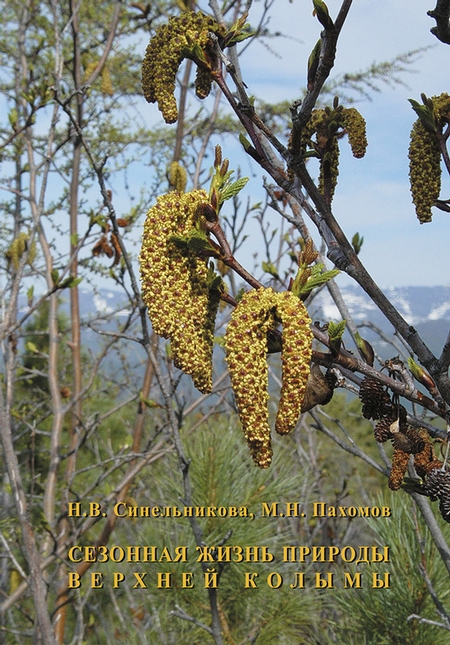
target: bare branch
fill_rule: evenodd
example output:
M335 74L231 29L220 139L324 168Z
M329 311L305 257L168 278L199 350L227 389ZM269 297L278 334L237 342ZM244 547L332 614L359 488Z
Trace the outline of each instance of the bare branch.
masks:
M427 15L436 20L436 26L430 29L432 34L436 36L439 40L445 44L450 44L450 4L449 0L437 0L435 9L427 12Z

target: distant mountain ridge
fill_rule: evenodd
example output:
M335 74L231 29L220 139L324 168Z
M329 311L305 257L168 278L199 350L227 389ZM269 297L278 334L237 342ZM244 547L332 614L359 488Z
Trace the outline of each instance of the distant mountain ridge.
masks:
M407 323L414 326L423 322L442 320L450 320L450 287L390 287L383 290L385 294L403 317ZM357 322L368 318L375 324L385 327L384 318L376 306L358 285L349 285L341 288L342 295L353 317ZM318 297L322 311L329 318L340 318L339 313L327 290L323 290Z
M414 325L428 321L445 320L450 320L450 286L436 286L430 287L414 286L406 287L389 287L383 290L385 294L409 324ZM123 299L122 293L114 290L101 289L96 293L87 289L80 289L82 314L86 317L104 313L105 314L120 310ZM358 285L348 285L340 288L345 302L355 320L371 319L376 325L378 319L383 319L376 306ZM327 290L324 290L315 298L313 308L317 308L318 302L325 317L337 319L341 317Z
M382 290L409 325L413 326L433 352L439 354L446 340L450 327L450 287L446 286L422 287L410 286L406 287L390 287ZM393 334L393 327L359 285L349 285L340 288L343 298L356 324L367 322L387 334ZM314 319L318 318L324 322L331 320L340 320L341 316L327 289L323 289L313 302L311 313ZM370 332L362 335L369 339L374 336Z
M411 286L407 287L389 287L383 291L409 325L414 326L433 352L439 354L450 330L450 286L436 286L430 287ZM353 318L357 324L368 322L388 335L392 335L393 330L392 326L381 313L376 306L358 285L347 285L340 288L344 300ZM127 306L121 292L103 289L95 293L86 289L81 289L80 294L81 315L85 320L114 313L114 318L119 319L128 314ZM340 320L341 316L328 291L325 287L313 301L310 310L311 318L322 323L332 320ZM370 340L374 333L369 330L362 335Z

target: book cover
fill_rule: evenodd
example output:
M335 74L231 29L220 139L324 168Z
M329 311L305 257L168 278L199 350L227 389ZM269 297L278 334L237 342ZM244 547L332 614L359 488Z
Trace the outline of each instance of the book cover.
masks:
M450 97L441 70L448 54L450 6L444 1L427 10L409 3L297 2L140 2L3 2L1 19L2 173L0 426L2 458L0 643L98 644L325 645L447 644L450 625L448 602L450 491L448 463L449 378L448 302L447 267Z

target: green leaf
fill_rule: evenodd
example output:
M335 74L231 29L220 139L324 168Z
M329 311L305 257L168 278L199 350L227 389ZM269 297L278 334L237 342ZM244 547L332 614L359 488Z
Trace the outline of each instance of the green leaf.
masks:
M235 297L236 302L240 302L240 301L246 292L244 288L241 288L237 293Z
M26 350L32 353L39 353L39 351L37 347L32 341L28 341L26 344Z
M17 110L13 107L8 114L8 119L13 129L15 129L17 125L18 118L18 114Z
M319 39L313 49L308 59L308 63L307 72L308 83L313 82L317 69L321 53L322 43L321 39Z
M199 253L203 251L207 251L211 252L212 248L209 238L205 232L198 228L193 228L185 236L172 235L168 237L168 241L172 243L179 248L183 250L187 249L196 253Z
M203 251L207 251L211 252L212 249L211 244L207 236L198 231L194 229L194 230L189 232L189 236L187 244L188 249L196 253L199 253Z
M368 341L362 338L357 331L355 334L355 339L356 343L361 355L366 362L371 366L373 366L374 362L375 355L372 347Z
M331 341L341 340L346 327L346 320L343 320L337 323L330 321L328 325L328 334Z
M252 148L252 145L248 139L241 133L239 135L239 140L242 146L244 147L245 151L247 151Z
M421 104L413 99L408 99L413 109L416 113L424 127L429 131L435 133L437 132L437 127L434 112L431 106Z
M358 232L356 232L353 236L351 242L354 251L356 255L358 255L362 247L364 241L364 237L360 236Z
M237 180L221 191L220 192L220 204L236 195L245 187L249 180L249 177L242 177Z
M249 31L242 31L241 33L237 34L231 38L231 39L227 44L227 46L233 45L237 43L241 42L251 37L256 35L257 32L252 30L247 30Z
M329 322L328 327L329 343L331 352L336 354L339 352L343 335L346 327L346 321L344 320L338 323L335 323L332 321Z
M270 262L262 262L262 270L276 278L280 278L276 268L274 264Z
M143 396L142 392L140 392L139 395L139 399L145 406L149 408L153 408L160 407L160 405L156 402L154 400L148 399Z
M83 279L82 277L75 278L74 276L70 276L67 278L60 284L57 286L61 289L69 288L73 288L79 285Z
M57 269L53 269L51 272L51 277L54 285L56 286L59 282L59 273Z
M419 365L416 363L412 357L409 357L407 363L410 370L415 379L417 380L428 389L434 389L436 386L434 381L430 375Z
M221 275L217 274L215 270L214 263L211 261L209 266L206 280L209 291L216 291L223 292L224 288L224 283L222 279Z
M229 46L235 44L244 40L256 34L256 32L251 30L250 23L247 23L246 20L248 15L247 11L243 16L239 17L229 30L225 36L225 46Z
M306 281L302 280L302 276L305 270L305 267L300 267L295 279L293 281L291 289L293 293L299 297L309 294L312 290L325 284L339 274L339 270L335 269L324 271L324 264L318 263L308 269L311 273Z
M185 249L188 247L188 243L189 239L188 236L180 236L175 234L168 236L168 242L172 243L176 246L181 249Z

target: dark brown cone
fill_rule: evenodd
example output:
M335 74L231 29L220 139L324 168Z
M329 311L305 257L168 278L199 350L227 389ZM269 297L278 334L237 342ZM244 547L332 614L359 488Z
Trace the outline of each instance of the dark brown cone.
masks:
M362 413L365 418L370 419L379 419L381 415L381 411L384 388L382 384L374 378L370 376L365 376L360 386L359 397L362 403Z
M450 495L447 494L447 495L440 498L439 508L442 516L443 518L446 522L450 522Z
M415 428L413 426L407 425L405 431L404 431L411 443L411 453L415 454L419 453L423 451L425 447L425 442L419 431Z
M441 471L442 462L439 462L440 467L436 467L429 472L425 479L424 490L429 497L434 501L439 498L446 507L448 509L450 505L450 471Z
M392 421L386 417L378 421L374 428L374 436L377 442L382 443L386 442L387 440L392 438L392 434L390 428Z

